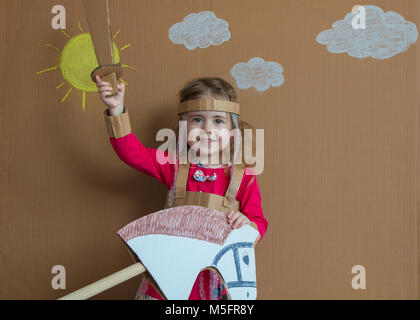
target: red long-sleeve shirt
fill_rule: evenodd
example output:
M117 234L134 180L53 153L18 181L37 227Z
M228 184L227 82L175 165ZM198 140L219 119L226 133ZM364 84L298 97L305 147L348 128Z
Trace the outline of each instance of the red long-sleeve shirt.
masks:
M175 164L160 164L157 159L156 154L161 151L157 149L145 147L132 132L124 137L116 138L110 137L110 143L120 159L128 165L150 176L154 177L164 184L170 189L173 183L174 177ZM261 195L255 174L244 174L240 187L236 196L236 200L240 202L240 212L247 216L248 219L256 224L262 239L267 229L268 223L264 217L261 205ZM224 196L229 184L229 177L227 177L223 168L204 168L191 164L188 176L186 188L187 191L213 193L219 195ZM197 181L193 178L194 174L197 169L201 170L205 176L216 174L218 178L214 181L209 181L201 182Z

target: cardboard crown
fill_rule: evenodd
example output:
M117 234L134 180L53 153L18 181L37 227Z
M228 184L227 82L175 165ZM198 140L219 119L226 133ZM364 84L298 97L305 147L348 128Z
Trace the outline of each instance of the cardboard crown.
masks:
M234 113L239 115L240 107L239 103L224 100L212 99L195 99L193 100L187 100L179 104L178 105L178 114L185 112L192 111L220 111L225 112Z

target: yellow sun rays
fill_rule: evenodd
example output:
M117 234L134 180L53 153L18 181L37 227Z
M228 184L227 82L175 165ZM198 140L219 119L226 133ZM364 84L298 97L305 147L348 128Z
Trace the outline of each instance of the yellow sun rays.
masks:
M64 86L67 82L70 86L70 87L61 100L62 104L66 100L74 88L79 89L82 93L82 108L85 112L86 102L86 91L97 91L96 85L91 84L90 73L93 69L91 66L89 70L81 70L80 67L70 63L71 64L64 65L61 60L63 53L66 49L68 44L79 37L77 40L82 40L87 37L80 38L81 35L85 35L79 20L78 27L81 33L75 37L71 37L68 33L63 30L60 30L69 40L62 50L48 43L44 45L51 48L60 54L60 61L59 65L44 69L36 72L36 76L46 72L58 69L62 72L62 74L65 79L58 85L54 88L57 90ZM132 45L126 44L120 48L114 47L114 51L117 55L119 59L118 51L123 51ZM82 51L87 48L81 48L78 53L85 54L90 63L93 58L88 55L86 51ZM123 64L122 68L136 69L135 67ZM120 29L113 35L113 40L115 40L120 32ZM120 77L121 82L128 86L127 82ZM82 71L83 71L84 79L80 79ZM89 80L86 80L86 73L89 77ZM75 82L69 81L69 79L75 79ZM63 66L68 68L63 71ZM71 47L74 48L75 44ZM65 75L65 74L67 74L67 79ZM94 58L96 61L96 56Z

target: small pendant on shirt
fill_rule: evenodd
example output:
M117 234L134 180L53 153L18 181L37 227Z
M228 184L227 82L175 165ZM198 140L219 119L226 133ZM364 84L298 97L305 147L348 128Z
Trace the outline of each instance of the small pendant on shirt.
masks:
M207 181L211 182L216 180L217 178L216 172L215 174L214 172L212 176L206 175L208 176L204 175L204 174L201 170L197 169L194 174L194 178L196 181L203 182Z

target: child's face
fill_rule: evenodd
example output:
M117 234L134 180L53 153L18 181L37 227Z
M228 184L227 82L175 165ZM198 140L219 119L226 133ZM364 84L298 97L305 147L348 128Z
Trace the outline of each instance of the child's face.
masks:
M209 156L212 154L218 153L229 147L230 135L230 131L232 128L232 121L229 113L216 111L192 111L186 113L185 119L187 122L187 129L188 145L195 150L200 149L200 156Z

